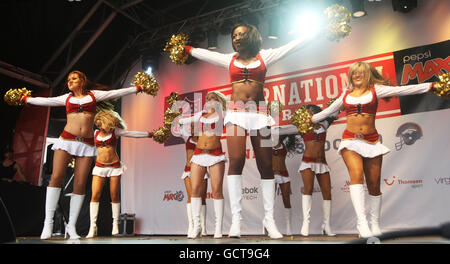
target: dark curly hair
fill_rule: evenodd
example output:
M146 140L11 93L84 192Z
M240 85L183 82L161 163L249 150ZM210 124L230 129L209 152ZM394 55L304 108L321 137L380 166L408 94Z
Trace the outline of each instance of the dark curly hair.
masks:
M287 151L289 156L295 154L296 149L299 149L301 144L302 144L301 139L300 141L298 137L296 137L296 134L289 134L287 135L281 135L279 139L280 142L284 142L286 138L287 139L285 144L286 150Z

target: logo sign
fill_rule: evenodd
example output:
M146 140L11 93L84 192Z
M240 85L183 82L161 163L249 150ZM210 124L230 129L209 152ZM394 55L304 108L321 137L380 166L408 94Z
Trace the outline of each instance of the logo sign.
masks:
M164 192L163 201L176 201L180 202L183 201L184 197L184 194L182 190L174 192L170 191L166 191Z
M416 123L410 122L408 122L403 124L397 129L396 136L399 137L400 141L394 144L397 151L401 150L402 149L404 145L413 145L416 141L422 137L423 137L423 133L421 127Z
M398 177L394 176L391 177L383 179L385 183L387 186L400 185L404 185L409 186L412 188L418 188L423 187L423 181L422 179L408 180L402 179Z
M259 187L253 187L247 188L249 187L244 187L243 189L242 187L242 191L243 199L246 200L253 200L258 198Z
M397 81L397 85L404 85L421 83L439 81L438 75L450 72L450 57L448 52L450 49L450 40L441 42L397 51L393 53L394 57ZM450 100L443 100L431 93L424 93L424 94L405 96L400 97L400 105L402 114L406 114L450 108Z

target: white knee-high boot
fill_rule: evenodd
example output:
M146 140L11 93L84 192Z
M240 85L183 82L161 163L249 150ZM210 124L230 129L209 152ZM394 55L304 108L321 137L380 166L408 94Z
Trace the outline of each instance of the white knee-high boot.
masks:
M323 200L323 206L322 204L323 214L323 219L322 230L322 234L329 236L333 236L337 235L333 233L332 234L330 225L331 211L331 200Z
M357 218L357 229L359 233L360 236L365 238L373 236L372 235L372 233L368 225L368 224L365 213L365 195L364 191L363 184L352 184L354 185L349 185L351 199Z
M76 225L77 221L85 196L86 195L71 194L70 206L69 213L69 221L66 227L66 232L65 236L66 238L67 234L69 235L70 239L78 239L81 237L77 234L76 229Z
M201 208L200 220L201 228L201 235L203 236L207 236L206 223L206 205L202 205Z
M291 208L285 208L286 225L286 234L287 236L291 236L292 235L291 228L291 217L292 215Z
M215 229L214 238L222 238L222 226L223 220L224 204L224 200L222 199L213 199L214 204L215 220Z
M229 233L229 237L235 237L239 238L241 234L240 231L241 214L242 208L241 202L242 200L242 175L227 175L227 181L229 197L230 204L232 216L232 221Z
M379 196L375 196L369 195L369 203L370 207L369 214L370 217L369 220L371 227L372 235L377 236L381 235L382 233L380 228L379 223L381 208L382 199L382 195L380 194Z
M61 191L61 188L51 187L47 187L46 192L45 211L45 215L44 226L41 235L40 239L47 239L51 238L53 231L53 225L54 221L53 220L56 209L59 199Z
M120 207L121 203L120 202L118 203L111 203L112 213L113 222L112 225L112 235L118 235L119 233L119 225L120 211Z
M278 239L283 237L281 233L278 230L275 223L274 216L275 189L275 179L261 179L261 186L263 199L264 211L263 228L267 231L270 238L274 239Z
M303 221L301 231L301 235L305 236L309 236L310 215L310 213L312 205L312 195L306 195L302 194L302 205Z
M100 202L90 202L90 228L87 236L85 237L88 238L92 238L96 236L97 236L97 226L96 222L98 217L99 203Z
M200 197L191 197L191 204L193 223L193 230L189 237L190 238L196 238L200 236L201 236L201 226L200 219L202 200Z
M190 237L193 230L193 223L192 214L191 203L187 203L186 205L186 209L188 221L188 229L187 236Z

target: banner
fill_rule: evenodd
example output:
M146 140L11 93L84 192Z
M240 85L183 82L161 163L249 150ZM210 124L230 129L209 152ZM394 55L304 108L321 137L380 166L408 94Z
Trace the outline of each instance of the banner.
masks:
M450 72L450 58L449 54L450 46L450 40L442 42L393 52L397 77L397 85L403 85L439 81L438 75ZM430 93L416 95L404 96L400 98L400 102L402 113L406 114L450 108L450 99L445 100Z
M450 221L450 210L446 210L450 202L450 176L448 169L450 123L447 122L450 111L446 105L448 101L428 92L429 97L440 105L433 103L431 110L421 106L423 99L409 108L406 98L393 97L389 101L379 100L376 122L376 126L383 144L391 150L384 156L381 177L382 207L380 224L382 231L387 231L408 228L435 226ZM285 106L277 125L287 125L293 111L306 104L315 104L322 107L330 100L338 96L347 85L348 68L355 61L369 62L394 84L400 85L435 80L437 71L417 67L419 53L423 53L420 60L423 66L440 65L439 72L448 71L448 41L401 51L391 52L267 77L264 87L264 94L266 101L278 100ZM180 138L173 137L154 158L163 169L151 174L159 174L144 184L132 184L137 177L150 177L150 165L133 167L130 163L140 158L139 153L146 151L143 146L133 145L127 150L129 166L123 181L123 212L137 213L137 234L187 234L186 204L187 196L183 182L180 178L185 164L185 154L184 141ZM332 201L331 226L333 232L340 234L356 234L356 216L350 199L349 190L350 179L345 164L337 151L346 124L343 112L329 128L325 145L326 159L330 168ZM264 213L259 173L256 166L255 157L249 138L247 138L246 162L243 170L241 235L261 235L263 230L262 220ZM296 153L286 157L286 164L291 182L292 232L298 236L303 221L301 199L303 184L299 170L304 148L300 148ZM231 97L231 84L218 87L212 87L199 91L180 95L181 100L188 102L193 113L201 111L207 91L217 90ZM322 221L322 195L317 181L315 179L312 200L310 234L320 234ZM286 216L278 185L275 200L275 222L283 234L286 229ZM225 200L223 224L223 233L228 234L231 222L227 180L226 175L223 184L223 193ZM210 184L208 181L207 200L207 234L213 234L215 218ZM227 152L226 138L221 139L223 150ZM228 161L225 166L225 176L228 169ZM430 74L425 80L423 73ZM127 206L127 200L134 202Z

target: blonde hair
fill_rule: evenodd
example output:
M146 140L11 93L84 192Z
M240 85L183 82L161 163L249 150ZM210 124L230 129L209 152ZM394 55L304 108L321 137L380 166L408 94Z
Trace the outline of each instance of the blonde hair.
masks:
M208 92L206 96L212 93L216 95L219 102L222 106L222 110L226 110L227 106L228 99L227 98L224 94L218 91L212 91Z
M353 89L353 82L352 78L353 74L358 72L364 74L365 79L365 83L369 86L367 87L372 87L373 85L378 84L389 85L390 81L382 75L370 64L365 62L359 61L352 64L349 69L348 76L349 81L348 88L351 92Z
M100 111L95 115L94 119L94 123L97 124L97 122L101 122L103 127L106 131L111 132L116 128L126 129L126 125L124 121L117 112L110 110L102 110L104 111Z

